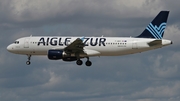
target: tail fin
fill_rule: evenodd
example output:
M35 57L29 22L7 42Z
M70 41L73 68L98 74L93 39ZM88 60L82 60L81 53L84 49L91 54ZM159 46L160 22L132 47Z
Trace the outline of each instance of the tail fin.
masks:
M136 37L143 38L149 38L162 39L164 32L164 31L166 27L166 23L168 18L169 12L170 11L161 11L154 19L146 28L141 34L142 35L140 35Z

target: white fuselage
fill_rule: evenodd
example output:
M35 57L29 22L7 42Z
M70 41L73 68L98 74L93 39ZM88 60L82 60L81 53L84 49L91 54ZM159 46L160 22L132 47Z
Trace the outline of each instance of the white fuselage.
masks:
M83 39L83 43L85 44L84 50L87 54L88 58L90 56L117 56L131 54L137 53L154 49L162 47L168 45L172 44L172 41L164 39L162 39L162 43L160 44L155 45L151 46L147 43L149 43L157 39L146 38L142 38L124 37L72 37L46 36L40 36L36 37L32 36L34 37L25 37L18 39L17 39L15 43L11 44L7 47L7 50L13 53L27 55L47 55L49 49L50 50L51 49L62 50L78 38L79 38ZM83 55L85 54L80 54L81 57L87 57Z
M164 31L166 27L167 18L168 18L169 11L161 11L145 29L139 36L135 37L75 37L47 36L34 36L26 37L18 39L12 44L7 47L7 50L13 53L27 55L29 60L25 63L28 65L30 64L30 59L32 55L45 55L51 60L57 60L61 59L64 61L76 61L77 66L78 65L82 65L83 63L84 62L80 59L83 58L87 58L86 65L91 67L92 63L89 59L89 57L94 56L117 56L131 54L137 53L154 49L163 47L164 46L172 44L172 41L164 39L162 39L164 34Z

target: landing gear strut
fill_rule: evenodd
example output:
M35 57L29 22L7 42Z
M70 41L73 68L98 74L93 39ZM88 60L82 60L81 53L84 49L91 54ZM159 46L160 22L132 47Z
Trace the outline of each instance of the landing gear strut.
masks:
M31 64L30 59L31 59L31 55L27 55L28 57L28 62L27 60L26 64L29 65Z
M87 65L85 66L91 66L93 64L91 63L93 62L89 61L89 57L87 57L87 60L85 64Z

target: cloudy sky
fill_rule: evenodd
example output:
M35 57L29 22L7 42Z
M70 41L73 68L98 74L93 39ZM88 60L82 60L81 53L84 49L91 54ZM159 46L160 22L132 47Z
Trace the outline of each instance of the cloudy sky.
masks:
M3 101L79 101L180 101L180 47L179 49L180 41L180 23L179 0L0 0L0 80L0 100ZM94 63L91 67L87 67L84 65L78 66L73 62L54 61L48 60L46 56L43 57L33 56L31 61L32 63L29 67L25 63L27 60L27 56L18 55L7 52L6 47L11 43L18 38L26 36L35 35L77 36L113 36L117 37L124 36L136 36L140 34L149 23L161 10L169 10L170 12L167 26L164 37L173 41L173 45L143 53L131 55L114 57L94 57L89 59Z

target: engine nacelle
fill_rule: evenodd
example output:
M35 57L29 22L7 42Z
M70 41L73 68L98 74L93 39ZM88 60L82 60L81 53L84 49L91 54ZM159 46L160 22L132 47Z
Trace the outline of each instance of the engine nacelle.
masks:
M77 57L73 56L72 57L70 53L69 55L67 54L62 50L49 50L48 53L48 58L51 60L58 60L62 59L64 61L76 61L77 59Z
M64 53L63 50L49 50L48 53L48 58L51 60L58 60L63 58L64 57Z

